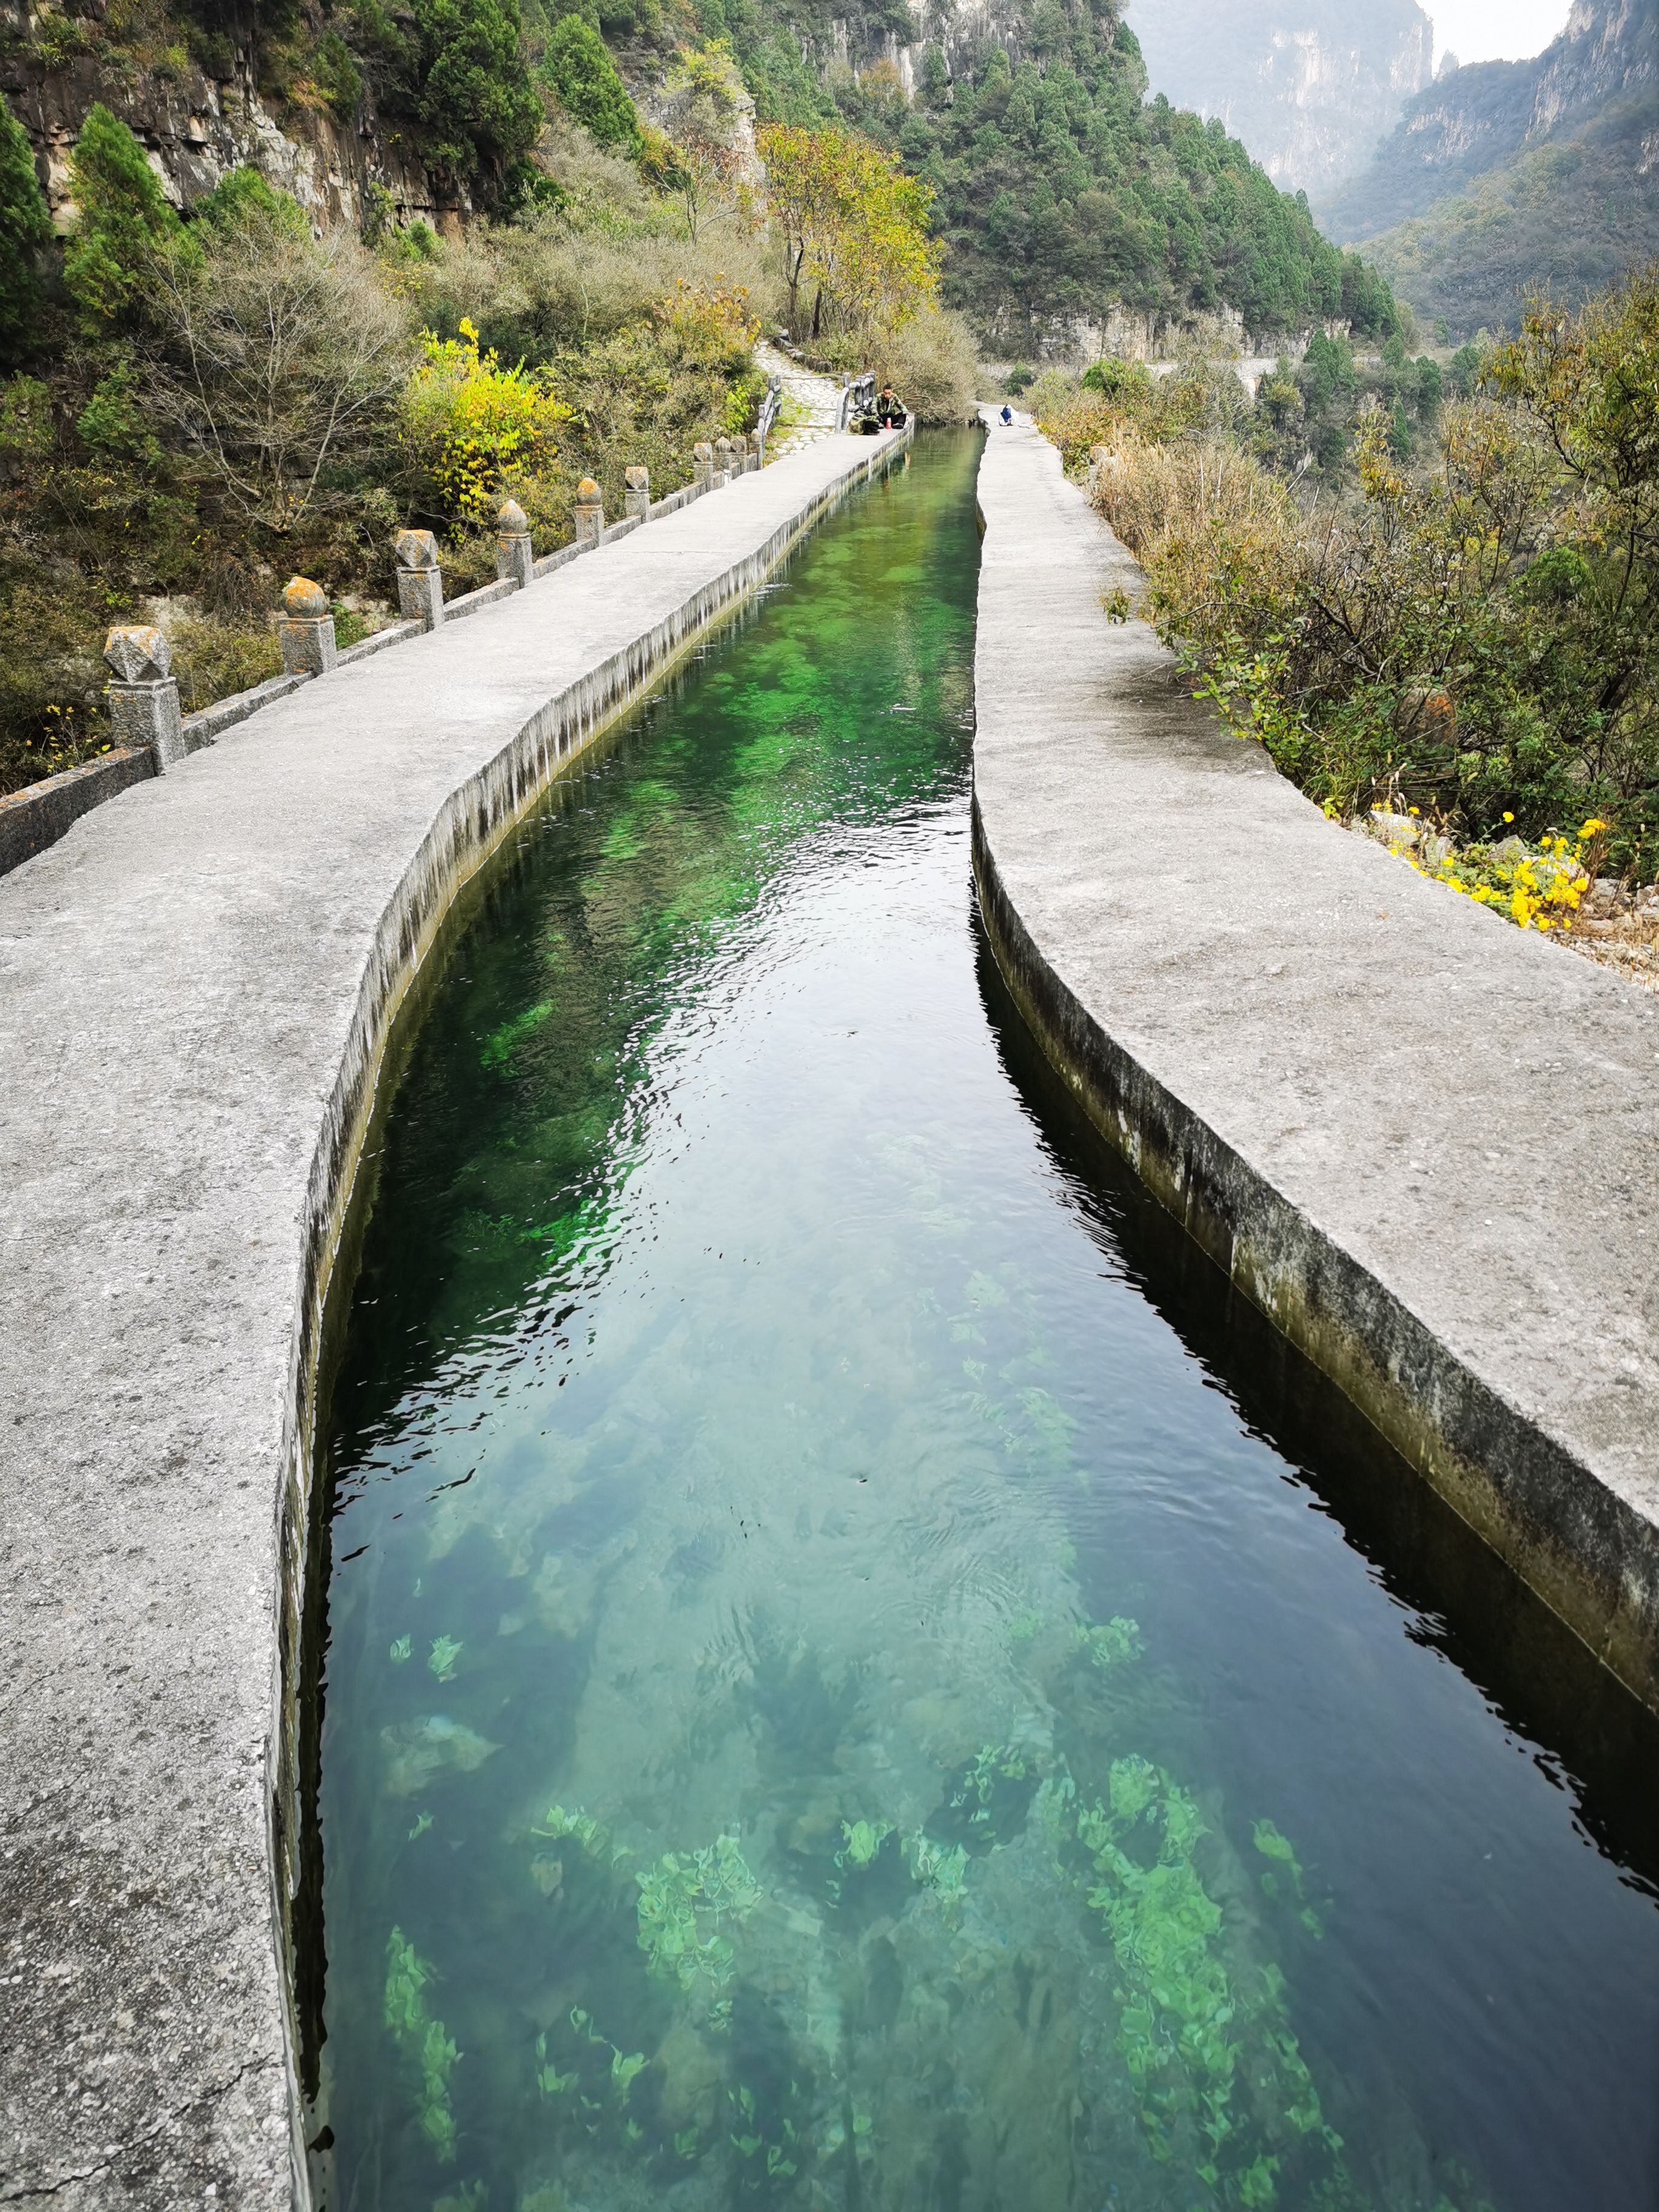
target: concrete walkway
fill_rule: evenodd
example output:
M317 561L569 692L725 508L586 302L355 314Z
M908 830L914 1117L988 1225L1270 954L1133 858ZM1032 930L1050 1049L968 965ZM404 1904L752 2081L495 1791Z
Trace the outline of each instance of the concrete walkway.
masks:
M1325 1369L1627 1682L1659 1704L1659 1002L1415 874L1371 842L1343 832L1187 695L1149 628L1107 623L1100 592L1139 574L1033 428L993 424L979 479L986 535L977 634L976 862L993 942L1029 1018L1102 1127L1239 1285Z
M0 2073L0 2203L278 2209L294 2192L286 1981L278 1952L300 1869L294 1707L308 1516L309 1419L319 1315L390 1016L460 885L556 769L708 621L766 574L811 520L903 441L826 438L453 625L319 679L156 779L115 798L0 882L0 1595L7 1665L0 1690L0 1964L7 2030Z

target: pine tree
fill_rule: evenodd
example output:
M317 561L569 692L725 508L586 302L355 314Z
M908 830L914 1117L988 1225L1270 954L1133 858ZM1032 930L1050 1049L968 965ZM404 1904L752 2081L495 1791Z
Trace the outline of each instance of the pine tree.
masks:
M578 14L565 15L556 26L548 44L542 73L567 113L602 146L636 150L641 140L635 107L599 33Z
M0 359L11 365L27 350L41 296L38 258L51 240L52 228L48 209L37 179L29 139L0 97Z
M503 173L533 146L542 127L543 115L520 51L520 21L518 0L414 0L414 21L421 51L422 84L416 111L427 131L422 151L428 164L456 180L480 179L491 170Z
M76 145L71 173L72 191L78 213L77 226L64 258L64 278L70 292L92 323L107 323L125 315L143 286L148 264L158 248L179 238L182 228L132 131L100 103L88 112Z

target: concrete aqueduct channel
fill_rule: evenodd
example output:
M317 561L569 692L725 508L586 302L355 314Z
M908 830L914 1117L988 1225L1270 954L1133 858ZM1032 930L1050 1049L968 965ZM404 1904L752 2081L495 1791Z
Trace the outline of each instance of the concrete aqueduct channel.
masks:
M826 438L438 633L311 683L173 770L100 809L0 884L0 1153L7 1189L0 1292L0 1510L9 1658L0 1737L8 2025L0 2197L75 2204L285 2206L305 2189L295 2132L287 1908L297 1871L295 1697L307 1582L310 1434L322 1317L353 1180L396 1018L467 883L551 780L903 441ZM1098 599L1131 568L1034 432L993 427L981 468L975 846L982 911L997 957L1033 1030L1094 1119L1207 1252L1641 1697L1659 1704L1659 1006L1422 882L1375 846L1346 836L1186 697L1148 629L1106 624Z

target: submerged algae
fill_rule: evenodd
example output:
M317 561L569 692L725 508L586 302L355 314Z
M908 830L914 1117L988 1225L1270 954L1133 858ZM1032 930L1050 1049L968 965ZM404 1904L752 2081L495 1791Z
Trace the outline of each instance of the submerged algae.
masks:
M430 2014L424 1992L434 1977L433 1969L395 1926L388 1937L384 2014L386 2028L405 2057L413 2060L419 2075L418 2113L421 2131L441 2164L453 2163L456 2152L456 2128L450 2092L450 2077L461 2054L440 2021Z
M1199 2212L1207 2205L1334 2206L1337 2153L1284 2117L1304 2100L1280 2033L1347 2126L1342 2075L1308 2028L1300 1932L1230 1841L1224 1803L1279 1803L1279 1791L1220 1785L1224 1746L1175 1706L1188 1655L1113 1504L1185 1448L1139 1412L1159 1354L1143 1319L1121 1353L1096 1334L1100 1251L1032 1230L1060 1212L1003 1073L982 1080L983 1014L970 957L940 957L939 913L963 928L973 524L963 472L948 548L962 582L883 592L884 545L852 530L819 544L836 626L763 624L640 743L575 789L475 933L411 1074L411 1119L391 1123L383 1188L404 1193L371 1238L344 1465L372 1551L343 1527L330 1608L330 2082L338 2206L418 2212L460 2172L498 2212L562 2203L599 2212L860 2206L863 2212ZM453 2165L422 2130L419 2058L350 2008L393 1923L442 1966ZM428 1673L386 1662L402 1634L464 1641L447 1698L473 1727L466 1753L415 1708ZM410 1849L406 1784L417 1761L436 1830ZM1400 2212L1370 2161L1352 2204ZM1196 2001L1224 1987L1238 2016L1219 2031ZM1190 1873L1135 1884L1176 1847ZM1156 1389L1186 1389L1178 1346ZM929 711L887 720L896 696Z

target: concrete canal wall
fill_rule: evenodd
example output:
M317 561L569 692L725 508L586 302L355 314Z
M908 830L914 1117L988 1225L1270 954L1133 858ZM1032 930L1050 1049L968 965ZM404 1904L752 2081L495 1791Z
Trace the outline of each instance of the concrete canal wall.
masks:
M1107 623L1102 591L1139 586L1139 572L1034 429L993 425L978 483L985 533L976 644L975 868L996 957L1048 1054L1108 1137L1234 1282L1355 1400L1385 1435L1635 1691L1659 1705L1659 1000L1425 879L1375 843L1342 830L1188 696L1148 626Z
M302 2196L286 1924L298 1868L295 1699L308 1522L310 1425L320 1315L390 1024L459 890L549 781L845 492L891 460L904 437L823 439L443 628L319 677L85 817L0 881L0 1594L7 1662L0 1685L0 1949L7 2031L0 2069L0 2202L105 2207L281 2207Z

